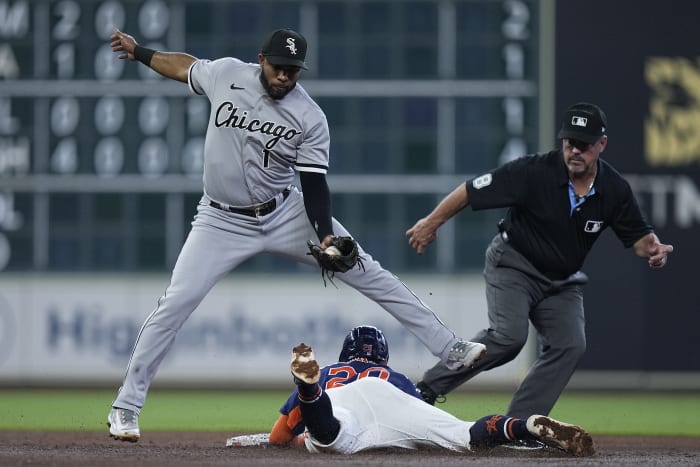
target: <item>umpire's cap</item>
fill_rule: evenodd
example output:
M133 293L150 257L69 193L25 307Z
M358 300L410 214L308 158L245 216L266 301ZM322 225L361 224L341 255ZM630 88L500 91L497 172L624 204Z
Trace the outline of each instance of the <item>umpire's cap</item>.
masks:
M261 52L271 65L279 65L294 66L305 69L308 69L305 63L305 59L307 51L307 43L305 38L299 33L290 29L279 29L272 32L266 39L263 44Z
M559 138L573 139L589 143L594 143L606 135L607 119L605 114L599 106L589 103L581 102L571 106L566 110L561 129L558 134Z

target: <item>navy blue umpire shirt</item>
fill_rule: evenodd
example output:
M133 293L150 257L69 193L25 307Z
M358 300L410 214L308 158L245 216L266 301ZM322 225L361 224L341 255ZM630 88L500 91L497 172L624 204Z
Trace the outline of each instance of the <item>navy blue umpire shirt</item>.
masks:
M628 182L609 164L599 157L597 163L597 174L592 188L584 201L575 201L569 189L569 177L561 150L555 150L548 153L529 155L511 161L486 174L467 181L468 200L473 210L509 207L501 229L506 232L509 243L544 275L552 280L561 280L578 271L582 266L586 256L604 229L610 226L626 248L630 247L638 240L652 231L638 205Z

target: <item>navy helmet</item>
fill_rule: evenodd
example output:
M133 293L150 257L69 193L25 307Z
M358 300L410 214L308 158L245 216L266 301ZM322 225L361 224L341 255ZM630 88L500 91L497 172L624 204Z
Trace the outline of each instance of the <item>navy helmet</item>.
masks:
M387 364L389 357L389 351L387 342L383 332L374 326L363 325L353 328L345 337L339 358L339 361L344 362L359 358L363 358L378 363Z

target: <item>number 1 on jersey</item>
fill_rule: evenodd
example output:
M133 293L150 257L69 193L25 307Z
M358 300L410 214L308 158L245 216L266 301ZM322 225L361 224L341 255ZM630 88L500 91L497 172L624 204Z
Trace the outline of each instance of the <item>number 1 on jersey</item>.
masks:
M269 168L269 164L271 153L269 150L265 149L263 149L263 167L267 168L268 166Z

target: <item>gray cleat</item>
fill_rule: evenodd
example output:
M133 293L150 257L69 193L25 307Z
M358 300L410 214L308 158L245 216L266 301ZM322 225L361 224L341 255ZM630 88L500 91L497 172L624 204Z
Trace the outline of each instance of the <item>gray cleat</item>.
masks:
M108 416L107 424L109 428L110 436L115 439L124 441L137 442L140 437L140 432L138 422L138 415L133 410L117 408L112 408Z
M453 345L444 363L449 370L456 370L462 367L472 367L486 352L486 345L479 343L460 340Z

